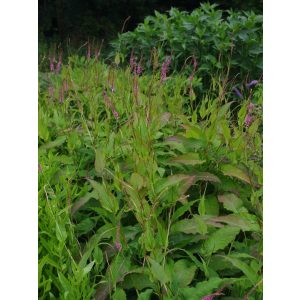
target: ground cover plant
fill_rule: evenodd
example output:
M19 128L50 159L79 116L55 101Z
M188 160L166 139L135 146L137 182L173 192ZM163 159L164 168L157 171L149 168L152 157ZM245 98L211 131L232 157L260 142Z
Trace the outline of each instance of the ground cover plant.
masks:
M199 79L181 72L172 74L168 67L169 57L154 65L152 73L144 73L141 65L131 58L126 68L120 68L119 56L110 66L89 55L85 57L70 56L67 63L50 61L50 72L40 74L39 83L39 299L214 299L262 299L262 84L254 80L246 84L242 93L232 83L212 77L211 87L203 98L198 99L193 90Z

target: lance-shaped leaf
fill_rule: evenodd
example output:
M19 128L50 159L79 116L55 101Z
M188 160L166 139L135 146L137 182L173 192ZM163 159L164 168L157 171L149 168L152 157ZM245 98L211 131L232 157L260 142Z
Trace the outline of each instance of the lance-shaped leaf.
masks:
M239 228L235 227L226 226L213 232L204 243L202 248L201 251L203 255L207 255L207 256L218 251L219 250L224 249L227 245L233 241L239 232L240 230Z
M244 231L251 231L260 232L261 230L259 224L258 224L256 216L253 215L248 213L234 213L236 214L231 214L229 215L210 218L210 221L218 223L223 223L228 224L228 225L237 227Z
M233 166L229 164L226 164L221 166L221 169L224 175L234 177L245 182L249 184L251 184L251 180L248 174L243 170L237 167Z
M117 212L119 208L118 201L115 197L104 184L101 184L93 180L89 179L89 181L96 192L99 200L103 208L109 211L110 212L115 213Z
M187 153L176 157L169 160L170 163L177 163L185 165L200 165L206 162L204 161L206 160L200 160L199 158L199 154L197 153Z
M218 200L223 204L224 208L235 213L239 211L237 210L243 206L243 204L242 200L237 197L236 195L231 193L231 194L218 195Z

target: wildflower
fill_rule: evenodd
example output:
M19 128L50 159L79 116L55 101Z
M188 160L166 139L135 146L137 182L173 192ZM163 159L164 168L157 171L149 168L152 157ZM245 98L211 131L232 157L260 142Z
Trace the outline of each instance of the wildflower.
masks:
M122 246L120 242L116 242L115 244L115 248L119 251L123 250L122 249Z
M253 103L249 103L248 107L247 108L248 113L251 113L253 110L255 106Z
M64 100L63 89L64 88L60 88L59 91L59 102L62 104Z
M54 68L55 70L54 65L54 61L55 59L53 55L50 59L50 71L53 72L54 72Z
M120 119L119 118L119 115L117 111L116 112L114 109L113 114L116 120Z
M252 122L252 118L250 114L248 113L245 118L245 126L248 127L250 126Z
M140 64L139 63L136 70L136 74L139 76L140 76L142 72L142 68Z
M247 86L247 88L251 88L251 87L256 85L258 82L258 80L253 80L245 86Z
M169 57L171 56L167 57L165 61L162 65L161 76L161 81L165 81L166 79L166 73L167 75L168 68L171 62L171 57Z
M62 51L59 56L59 60L56 67L56 73L58 74L60 72L62 63Z
M240 91L235 87L231 90L233 90L235 92L238 97L242 99L243 97Z
M119 119L119 115L115 108L113 104L107 95L106 91L104 89L103 91L103 97L106 104L111 110L112 111L114 116L116 120Z

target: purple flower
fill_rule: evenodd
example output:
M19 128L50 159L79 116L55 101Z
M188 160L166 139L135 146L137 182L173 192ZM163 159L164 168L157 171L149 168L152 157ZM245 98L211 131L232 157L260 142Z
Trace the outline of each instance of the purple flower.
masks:
M162 65L161 76L161 81L165 81L166 79L166 73L167 75L168 68L171 62L171 57L169 57L171 56L167 57L165 61Z
M119 251L123 250L122 249L122 246L120 242L116 242L115 244L115 248Z
M62 53L60 53L59 58L59 60L56 67L56 73L58 74L60 72L62 63Z
M251 87L256 85L258 82L258 80L253 80L245 86L247 86L247 88L251 88Z
M54 66L54 57L51 57L50 60L50 71L53 72L54 72L55 67Z
M238 97L242 99L243 97L240 91L235 87L231 90L233 90L235 92Z
M248 113L245 118L245 126L248 127L250 126L252 122L252 118L250 114Z
M119 115L117 111L116 112L114 109L113 114L116 120L120 119L119 118Z
M137 75L140 76L142 72L142 68L140 64L138 64L136 71Z

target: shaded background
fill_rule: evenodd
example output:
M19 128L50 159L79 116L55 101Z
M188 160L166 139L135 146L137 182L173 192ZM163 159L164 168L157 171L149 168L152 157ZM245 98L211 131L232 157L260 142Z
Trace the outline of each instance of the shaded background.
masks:
M153 15L155 9L160 12L168 10L172 7L176 7L182 10L191 11L199 6L202 1L186 0L87 0L38 0L39 18L39 43L44 42L48 43L65 41L68 37L73 45L77 45L89 39L104 40L106 43L115 38L122 29L123 24L127 17L132 16L125 24L124 32L133 30L140 21L141 23L147 15ZM220 8L224 9L243 10L253 10L254 12L262 14L263 4L262 0L217 0L209 2L218 4Z

